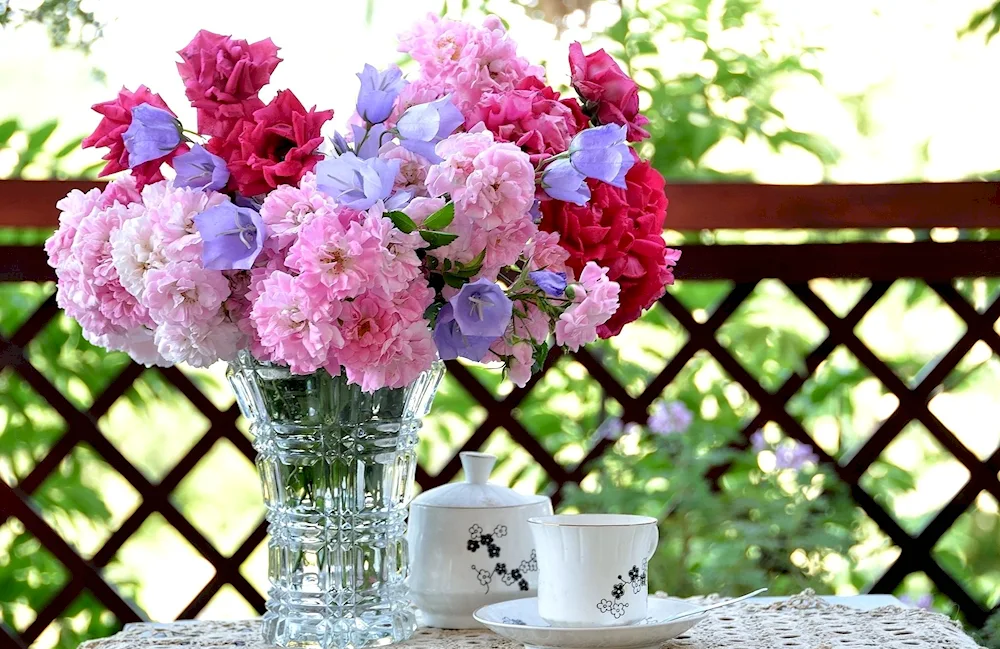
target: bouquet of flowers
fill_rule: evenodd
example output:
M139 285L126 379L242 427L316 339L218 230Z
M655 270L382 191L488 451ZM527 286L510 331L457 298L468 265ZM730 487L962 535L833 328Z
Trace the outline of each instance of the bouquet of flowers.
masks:
M124 171L102 190L73 191L58 203L61 224L45 246L58 278L57 300L93 344L127 352L139 363L165 366L182 362L201 367L248 349L257 360L285 365L300 375L323 369L369 391L404 386L439 358L501 363L512 381L523 386L554 344L573 350L600 337L614 336L662 296L680 254L661 239L667 203L663 178L629 146L648 137L636 85L602 49L586 56L578 43L570 47L571 84L578 97L564 97L546 83L544 70L523 59L496 16L479 26L431 16L399 37L400 49L419 64L419 74L407 81L398 68L363 67L355 112L346 133L321 133L334 111L307 109L291 90L280 90L267 104L258 95L281 60L271 39L251 43L201 30L181 52L177 67L197 117L196 131L187 130L159 95L142 86L93 107L103 118L82 146L107 148L102 176Z

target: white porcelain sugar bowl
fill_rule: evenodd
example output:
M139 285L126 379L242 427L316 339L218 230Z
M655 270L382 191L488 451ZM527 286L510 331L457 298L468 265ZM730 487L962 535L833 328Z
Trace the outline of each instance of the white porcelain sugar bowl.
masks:
M408 581L412 598L418 609L420 623L430 626L457 629L480 627L471 615L479 608L499 601L534 596L537 591L538 569L534 541L527 520L532 517L552 514L551 500L546 496L521 494L503 486L487 483L496 459L494 455L466 452L460 455L466 482L443 485L418 495L410 505L408 536L410 577Z

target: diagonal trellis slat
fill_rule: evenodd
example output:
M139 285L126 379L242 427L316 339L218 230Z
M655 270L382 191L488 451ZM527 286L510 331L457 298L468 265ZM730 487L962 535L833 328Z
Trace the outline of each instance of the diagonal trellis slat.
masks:
M603 398L619 402L624 422L644 422L648 409L698 353L708 353L759 406L759 412L743 425L738 445L747 446L751 433L772 421L795 440L817 446L787 404L838 346L843 346L898 399L898 405L865 442L839 461L816 447L817 453L850 488L855 502L901 550L899 557L871 586L872 592L892 592L908 574L921 570L953 601L972 624L981 625L989 614L933 556L934 546L984 491L1000 500L1000 449L981 461L929 410L928 403L974 345L982 340L1000 357L1000 338L995 327L1000 314L1000 298L980 313L952 286L952 280L965 277L1000 277L1000 241L964 241L942 244L927 241L910 244L857 243L845 244L686 246L679 280L730 280L733 287L702 323L669 292L659 302L687 333L687 340L640 394L633 397L591 349L570 354L603 389ZM225 557L170 501L170 494L221 440L229 440L251 462L256 457L251 443L239 429L237 408L218 409L184 373L174 368L157 371L210 421L209 429L158 482L148 480L101 432L96 423L146 370L130 362L85 411L78 410L31 362L25 349L60 313L52 295L7 339L0 337L0 370L14 371L66 421L66 431L24 478L15 484L0 483L0 524L13 517L70 571L71 578L23 631L0 625L0 646L27 647L83 592L91 592L121 623L140 620L143 614L115 590L101 572L150 516L159 513L211 564L216 573L180 613L181 619L198 615L224 586L230 585L258 611L263 611L264 598L244 577L239 568L266 537L266 523L261 519L231 555ZM769 219L767 227L830 227L842 216L861 227L875 227L879 219L893 218L892 227L907 227L903 214L920 213L911 227L987 225L1000 211L1000 185L967 183L948 186L894 186L884 189L853 188L794 191L771 187L761 189L759 207L741 197L756 190L725 185L726 205L747 213L735 216L724 209L703 227L755 227L747 222L758 211ZM32 496L80 443L90 445L141 497L140 504L88 560L58 535L32 505ZM717 338L718 331L765 279L778 279L827 328L827 336L805 356L802 372L792 373L770 393ZM900 276L921 278L968 327L958 341L929 365L911 388L855 334L855 328ZM919 422L969 473L969 482L916 534L910 534L858 481L892 441L913 421ZM500 428L536 460L550 480L548 488L557 504L564 486L582 481L612 442L596 438L577 465L565 466L518 420L517 409L563 355L555 352L526 386L497 399L465 366L450 361L449 372L488 415L435 476L418 466L416 479L424 490L455 479L461 469L457 451L481 449ZM0 247L0 281L50 281L53 277L39 248ZM807 283L819 277L869 278L872 284L845 317L837 316ZM717 190L685 185L682 192L715 197ZM795 224L780 220L785 203L802 222ZM938 194L950 197L939 216L931 205ZM729 467L718 466L705 475L716 482ZM855 200L857 193L876 203ZM694 212L684 217L697 223Z

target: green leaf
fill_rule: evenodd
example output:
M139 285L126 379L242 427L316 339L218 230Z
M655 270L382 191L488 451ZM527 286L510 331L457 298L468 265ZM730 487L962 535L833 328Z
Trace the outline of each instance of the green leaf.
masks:
M29 134L25 154L35 156L40 152L59 124L56 120L50 120L40 126Z
M416 223L406 214L400 211L390 211L384 215L392 221L396 228L407 234L414 232L417 228Z
M455 206L453 202L449 202L426 218L421 226L428 230L442 230L446 227L453 221L455 213Z
M419 234L429 245L428 249L435 249L446 245L455 240L459 236L456 234L432 230L419 230Z
M466 278L459 277L451 273L446 273L443 275L445 283L449 286L453 288L460 288L468 282Z
M59 159L66 157L78 149L82 143L84 137L78 137L65 145L57 152L54 154L54 158Z
M16 118L12 118L0 123L0 149L6 146L10 139L19 129L19 123Z

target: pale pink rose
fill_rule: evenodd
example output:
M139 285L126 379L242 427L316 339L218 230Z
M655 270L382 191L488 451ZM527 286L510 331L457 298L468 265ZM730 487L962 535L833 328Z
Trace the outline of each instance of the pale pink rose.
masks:
M95 288L95 295L98 310L114 327L124 330L128 330L138 327L147 326L151 327L155 325L146 308L140 303L138 299L123 287L117 278Z
M547 340L551 331L551 319L534 304L520 301L517 304L519 311L525 314L524 316L517 316L512 319L511 329L514 336L520 339L541 343Z
M490 147L495 141L490 131L482 129L451 135L436 146L434 151L444 160L430 167L426 176L427 189L431 196L436 197L451 193L465 187L468 178L475 170L474 160L481 153Z
M521 341L512 343L506 338L500 338L492 345L488 354L482 361L487 362L493 362L500 361L504 364L507 377L518 387L524 387L532 375L533 359L533 348L530 343Z
M522 79L532 76L544 79L544 70L527 62L524 58L517 56L516 43L510 38L497 16L488 16L481 27L428 14L426 19L415 24L410 31L400 35L400 51L407 53L421 66L421 79L433 87L440 87L451 93L456 104L467 116L473 114L482 95L487 92L500 92L514 89Z
M443 84L422 79L417 79L409 82L399 94L392 113L386 122L387 127L394 127L400 116L410 107L432 102L444 96L448 91Z
M460 210L488 231L526 217L534 201L535 185L535 173L528 156L515 145L508 143L495 143L475 157L473 161L473 171L468 176L464 185L451 192L456 204L456 212Z
M416 224L421 225L426 218L443 207L446 203L445 199L441 198L436 198L418 197L409 202L404 211Z
M173 322L181 325L190 326L210 321L217 315L222 304L229 296L230 290L228 281L220 271L206 270L197 263L188 261L171 262L163 268L152 270L146 276L147 280L143 303L148 307L150 314L157 323Z
M295 374L308 374L327 364L328 360L345 343L340 330L336 323L343 303L318 298L315 292L304 286L300 279L280 271L273 273L263 281L261 293L251 308L250 317L257 334L261 348L266 351L270 359L286 364Z
M304 286L311 287L321 286L330 300L340 300L357 296L379 280L378 274L381 267L382 243L377 234L356 221L345 227L336 216L328 215L315 217L301 228L300 235L290 249L286 262L289 268L299 272Z
M566 272L568 280L572 281L573 277L572 269L567 266L566 262L569 258L569 252L559 245L560 234L553 232L537 231L526 247L524 255L528 262L529 270L548 270L554 272Z
M112 259L119 276L122 285L134 296L141 299L145 290L145 279L148 271L165 267L167 261L163 248L154 233L152 225L147 215L143 214L124 222L120 228L111 234Z
M369 285L369 290L378 289L387 295L391 295L405 288L414 280L422 275L421 261L416 251L428 245L417 232L406 234L395 227L389 218L378 216L368 216L362 227L371 233L380 242L379 255L379 262Z
M98 206L102 209L112 206L116 202L126 206L133 203L141 202L142 198L135 178L131 173L127 173L118 177L114 180L108 183L101 193L101 196L98 202Z
M45 249L49 257L49 265L55 268L59 268L70 254L70 249L80 222L94 210L101 197L101 190L94 188L85 193L78 189L71 190L68 195L57 202L56 207L60 210L59 221L59 227L45 243Z
M278 248L285 248L292 244L297 236L300 228L316 216L327 216L335 214L338 208L332 198L317 189L314 174L310 172L305 174L297 187L283 184L266 196L260 211L261 216Z
M201 262L201 238L194 221L194 217L208 209L229 200L224 194L187 188L175 188L167 181L160 181L164 186L158 188L148 187L143 189L143 202L155 235L163 249L163 254L171 261L182 261Z
M159 352L154 337L154 331L147 327L138 327L128 331L118 339L121 350L126 352L134 361L147 367L157 366L168 367L174 363L164 358Z
M597 328L609 320L618 309L620 286L607 278L607 269L599 266L593 262L588 262L581 273L579 283L571 285L573 302L557 321L555 331L557 344L575 351L580 347L597 339L598 335Z
M486 254L484 259L483 266L479 276L495 280L501 269L514 263L523 253L529 241L537 232L537 228L525 214L520 220L511 222L485 233L484 237Z
M402 387L413 381L420 372L429 369L437 354L428 325L422 314L433 300L433 292L421 277L390 300L378 294L364 294L347 305L342 316L345 345L338 353L339 362L344 368L349 382L360 385L364 391L370 392L384 387L395 388Z
M105 210L95 210L86 218L82 219L78 225L71 248L71 253L80 265L82 282L86 291L93 296L97 287L119 278L113 262L112 255L111 235L126 221L142 215L144 209L138 203L126 206L115 204Z
M234 359L237 353L244 345L244 337L236 325L228 321L221 313L210 320L189 325L174 323L166 323L159 326L155 334L156 348L163 358L172 363L184 362L194 367L207 367L220 360L228 362Z
M408 192L414 197L427 196L426 177L431 164L426 158L392 142L388 142L380 148L379 157L385 160L399 159L401 163L394 184L394 191L403 191Z

